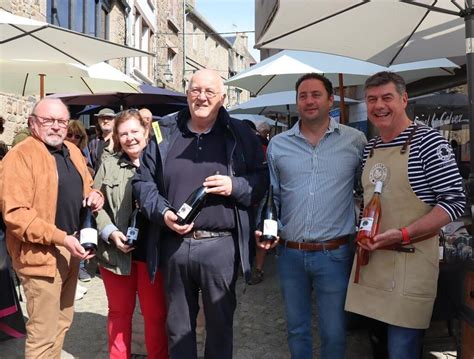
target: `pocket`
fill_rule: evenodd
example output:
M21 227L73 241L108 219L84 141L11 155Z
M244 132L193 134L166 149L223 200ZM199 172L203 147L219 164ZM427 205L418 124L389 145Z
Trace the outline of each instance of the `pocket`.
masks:
M360 278L359 283L364 286L370 287L387 291L393 291L395 284L395 272L396 256L397 252L388 250L378 250L370 253L369 262L366 266L362 266L360 270Z
M330 259L336 262L350 261L352 259L351 256L351 252L349 244L345 244L334 250L330 250L326 251L326 252Z
M405 254L405 274L403 292L405 295L418 297L433 298L436 296L437 288L437 283L439 271L439 260L438 245L432 240L428 240L415 244L415 252Z

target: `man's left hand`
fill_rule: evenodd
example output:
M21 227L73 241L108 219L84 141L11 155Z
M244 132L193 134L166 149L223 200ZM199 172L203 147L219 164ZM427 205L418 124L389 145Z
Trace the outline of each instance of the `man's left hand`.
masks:
M203 185L207 187L207 193L212 193L218 195L226 196L230 196L232 192L232 181L229 176L219 175L212 175L214 176L207 177Z
M90 206L93 212L96 212L102 209L104 202L104 198L99 192L95 191L91 191L89 195L84 199L83 204L85 206Z
M364 248L370 250L374 250L378 248L390 245L396 244L400 244L402 240L402 232L398 229L390 229L382 233L376 235L372 240L373 241L368 241Z

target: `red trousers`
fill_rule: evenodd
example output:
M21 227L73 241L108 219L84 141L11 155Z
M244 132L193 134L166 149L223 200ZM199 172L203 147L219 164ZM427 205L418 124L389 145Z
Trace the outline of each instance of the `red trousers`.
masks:
M118 275L102 267L99 267L104 284L108 301L108 322L109 354L110 358L130 358L131 352L132 319L136 301L137 292L141 310L144 318L145 332L145 340L148 358L168 359L168 341L166 331L166 305L163 286L163 278L161 273L157 272L154 283L150 282L145 262L133 261L130 275Z

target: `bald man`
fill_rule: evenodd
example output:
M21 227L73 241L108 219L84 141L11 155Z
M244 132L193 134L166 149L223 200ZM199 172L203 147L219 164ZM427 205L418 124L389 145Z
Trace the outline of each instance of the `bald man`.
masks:
M68 108L58 99L43 99L36 104L28 120L31 135L16 146L5 156L0 181L3 185L0 189L1 209L7 229L6 236L7 247L14 267L20 278L26 295L28 316L25 358L60 358L63 342L73 318L73 307L80 260L94 256L80 245L75 235L80 229L80 209L87 204L96 212L103 206L104 198L100 192L92 189L93 182L84 157L79 149L73 143L65 142L69 120Z
M187 91L188 108L177 113L163 118L160 122L162 140L153 137L144 154L133 185L142 210L155 227L148 231L149 241L161 246L168 310L167 323L171 358L197 358L195 326L199 308L198 297L201 290L206 320L206 331L205 358L232 358L233 316L236 307L235 286L239 261L246 280L250 279L248 252L252 215L252 206L262 198L269 183L268 170L263 158L262 148L258 140L247 125L230 117L223 106L226 96L222 80L217 73L209 70L200 70L193 75ZM207 201L193 224L178 225L176 211L193 191L203 185L207 187Z

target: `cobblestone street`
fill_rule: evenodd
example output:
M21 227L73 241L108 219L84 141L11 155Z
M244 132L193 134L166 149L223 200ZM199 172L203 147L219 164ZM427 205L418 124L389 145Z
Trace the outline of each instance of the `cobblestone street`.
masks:
M254 286L248 286L246 292L243 293L244 286L240 278L237 286L238 300L238 307L235 315L234 354L234 359L281 359L290 358L286 341L286 326L278 283L275 271L275 260L274 256L268 256L265 269L265 278L263 282ZM75 315L72 327L66 337L62 358L107 358L107 342L106 327L107 303L103 285L100 277L94 277L90 282L81 284L89 289L83 300L75 301ZM440 329L433 333L429 330L425 339L425 358L455 358L455 352L447 350L453 350L449 340L438 340ZM355 330L348 333L348 342L347 359L358 359L371 358L370 346L366 332L362 330ZM23 352L24 340L11 340L0 343L0 358L23 358ZM143 334L139 330L135 332L133 353L144 354L142 346L137 344ZM314 332L314 358L319 358L319 339L316 326ZM198 341L202 353L202 345L204 337L203 328L198 329ZM313 322L316 323L316 314L313 314ZM25 303L21 303L25 314ZM136 322L141 321L137 315Z

